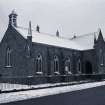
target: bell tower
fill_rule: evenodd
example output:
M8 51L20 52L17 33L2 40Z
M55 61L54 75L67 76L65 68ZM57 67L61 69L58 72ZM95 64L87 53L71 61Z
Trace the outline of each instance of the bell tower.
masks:
M9 27L10 25L13 26L17 27L17 16L18 16L15 11L14 9L9 16Z

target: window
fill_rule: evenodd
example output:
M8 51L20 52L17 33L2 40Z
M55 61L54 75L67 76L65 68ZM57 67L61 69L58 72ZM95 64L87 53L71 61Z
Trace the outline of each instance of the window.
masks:
M11 67L11 49L9 48L7 48L6 57L6 67Z
M102 67L104 64L104 59L102 49L100 49L99 52L99 63Z
M70 58L67 58L65 62L65 71L67 74L71 74L71 62Z
M30 47L31 46L27 45L27 55L29 58L31 54L30 53Z
M54 72L55 74L59 74L59 60L57 56L54 56Z
M42 56L39 54L36 58L36 73L38 74L42 74Z
M28 44L27 47L28 52L30 52L30 48Z
M103 62L105 66L105 53L103 56Z
M78 73L81 73L81 60L79 59L77 63L77 69Z

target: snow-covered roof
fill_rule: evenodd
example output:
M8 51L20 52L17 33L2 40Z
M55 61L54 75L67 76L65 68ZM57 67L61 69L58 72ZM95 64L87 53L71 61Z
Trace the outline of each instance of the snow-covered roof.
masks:
M82 51L87 50L93 49L94 43L94 38L95 36L97 40L99 33L100 32L94 32L89 34L78 36L77 36L74 38L69 39L62 37L58 36L60 37L58 37L55 35L48 34L39 32L32 30L32 42L45 44L54 46L66 48L78 50ZM28 31L28 29L20 27L13 27L26 39L27 39Z
M84 50L86 50L93 49L94 45L94 40L95 36L97 40L99 33L99 32L94 32L89 34L73 37L75 38L71 38L72 41L78 44L84 48Z
M69 39L61 37L57 37L56 35L52 35L44 33L38 32L33 30L32 33L32 42L45 44L54 46L59 47L67 48L71 49L80 50L84 50L84 48L77 43L76 43L73 41ZM27 39L28 31L28 29L17 27L13 27L26 39Z

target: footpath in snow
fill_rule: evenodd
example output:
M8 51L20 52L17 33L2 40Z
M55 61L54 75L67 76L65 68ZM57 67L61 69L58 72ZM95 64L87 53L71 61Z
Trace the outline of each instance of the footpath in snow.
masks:
M17 101L30 99L34 98L43 97L45 96L59 94L69 92L80 90L91 88L97 87L99 86L103 86L105 85L105 81L101 81L103 82L97 82L87 83L75 85L58 87L47 88L43 89L33 90L23 91L17 92L5 93L1 93L0 96L0 103L5 103Z

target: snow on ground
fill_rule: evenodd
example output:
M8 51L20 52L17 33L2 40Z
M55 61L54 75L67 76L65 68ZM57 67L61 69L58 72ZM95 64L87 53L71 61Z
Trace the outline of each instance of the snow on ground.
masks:
M91 88L105 85L105 81L100 82L88 83L87 83L75 85L68 86L56 87L43 89L33 90L24 91L9 93L4 93L0 94L0 103L6 103L16 101L25 100L35 98L46 96L51 95L59 94L73 91L81 90Z
M87 82L89 82L89 80L85 80L87 81L80 81L76 82L78 81L71 82L57 83L52 83L54 84L49 83L45 84L33 85L28 85L16 84L4 83L0 83L0 90L3 91L10 91L15 89L18 90L23 89L36 88L44 88L57 86L62 85L67 85L80 83Z

